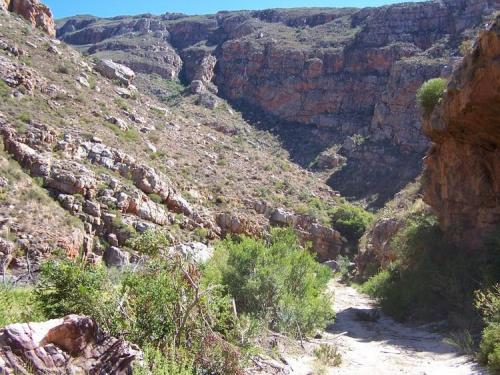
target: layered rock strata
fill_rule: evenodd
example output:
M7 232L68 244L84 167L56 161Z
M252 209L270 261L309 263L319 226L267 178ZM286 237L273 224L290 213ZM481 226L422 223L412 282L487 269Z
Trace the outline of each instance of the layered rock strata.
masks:
M453 75L442 103L435 110L424 122L424 132L434 142L425 159L424 190L424 200L432 206L439 217L442 227L451 238L462 244L469 244L473 248L480 245L487 234L497 229L500 224L500 17L498 17L480 34L471 53L467 55Z

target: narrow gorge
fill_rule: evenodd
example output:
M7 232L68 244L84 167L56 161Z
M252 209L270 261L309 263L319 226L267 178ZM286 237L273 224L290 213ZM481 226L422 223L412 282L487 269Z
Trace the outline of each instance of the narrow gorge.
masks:
M58 19L59 3L50 8L36 0L0 0L0 374L133 374L137 375L350 374L496 374L500 369L500 7L498 0L445 0L419 1L366 8L303 8L226 11L198 16L175 13L119 15L109 18L81 14Z

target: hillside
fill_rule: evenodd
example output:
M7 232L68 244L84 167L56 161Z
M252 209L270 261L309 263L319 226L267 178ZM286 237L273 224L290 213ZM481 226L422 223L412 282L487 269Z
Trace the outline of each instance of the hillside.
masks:
M464 375L500 371L500 221L499 200L500 6L496 0L445 0L398 4L375 8L302 8L226 12L202 16L177 14L122 16L107 19L84 15L54 21L50 9L36 0L0 0L0 374L90 373L128 375L186 375L415 373Z
M495 0L449 0L397 5L365 9L274 9L250 12L221 12L214 15L190 17L178 14L167 14L160 16L144 15L106 19L85 16L57 21L57 36L82 51L100 58L108 57L125 64L142 73L156 73L167 79L179 79L188 84L193 80L201 80L212 90L242 110L243 115L261 128L270 129L279 136L294 161L305 167L321 171L328 184L346 196L364 200L378 208L420 173L422 158L429 144L420 130L419 112L415 102L415 92L425 80L438 76L449 76L453 66L460 58L461 45L473 39L478 29L498 6ZM316 163L318 156L327 162Z

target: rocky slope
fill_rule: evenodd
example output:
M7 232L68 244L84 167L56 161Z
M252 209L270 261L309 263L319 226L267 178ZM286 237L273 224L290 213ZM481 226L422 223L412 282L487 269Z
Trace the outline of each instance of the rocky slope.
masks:
M457 242L468 245L472 248L479 246L486 235L497 229L500 222L500 42L500 17L498 16L479 36L472 51L454 73L442 103L424 123L424 131L434 144L425 158L424 191L424 198L435 210L446 233Z
M84 256L90 261L120 266L137 261L137 254L127 248L127 239L150 228L166 230L173 248L207 252L210 241L230 233L260 235L271 226L293 225L304 241L311 241L321 260L334 259L345 245L341 235L324 220L326 210L340 200L339 195L313 174L292 163L276 137L249 124L227 103L204 90L193 94L181 86L135 73L126 67L109 61L94 62L18 17L0 12L0 23L4 26L0 32L0 165L0 256L2 274L17 281L33 278L40 262L47 258L64 254L71 257ZM169 99L162 103L148 92L162 92Z
M363 9L305 9L223 12L211 16L189 17L177 14L149 15L103 19L85 16L58 21L58 38L99 57L110 57L141 72L158 74L167 79L179 77L188 82L199 81L244 110L245 115L263 128L273 128L290 150L293 159L306 167L313 163L320 153L333 147L347 159L327 165L329 184L349 196L367 199L377 205L384 202L416 176L421 168L421 159L429 143L420 131L419 114L415 104L415 92L422 82L432 77L449 75L452 66L459 56L458 49L462 41L472 38L476 30L499 5L495 0L446 0ZM300 145L296 141L297 137L306 138Z

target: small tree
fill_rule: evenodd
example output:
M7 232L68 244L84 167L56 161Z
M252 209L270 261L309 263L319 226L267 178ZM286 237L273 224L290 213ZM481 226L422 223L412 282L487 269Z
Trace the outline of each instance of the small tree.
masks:
M360 207L351 204L345 203L333 209L331 217L333 228L337 230L346 238L350 241L356 243L361 237L374 218L372 214Z
M331 272L328 268L317 263L308 250L301 247L295 234L289 229L274 229L267 241L244 237L222 241L217 246L213 257L207 265L206 273L208 280L215 284L222 284L235 300L238 312L260 320L266 323L270 329L298 336L311 333L321 328L335 316L331 308L331 299L327 292L326 288Z
M442 78L435 78L425 82L420 88L417 93L417 100L420 106L423 110L425 116L429 116L432 112L437 104L441 101L444 95L447 85L447 80Z
M159 254L160 250L166 248L169 244L169 239L164 231L158 230L148 229L143 233L133 238L128 241L128 245L133 249L144 255L155 256Z

